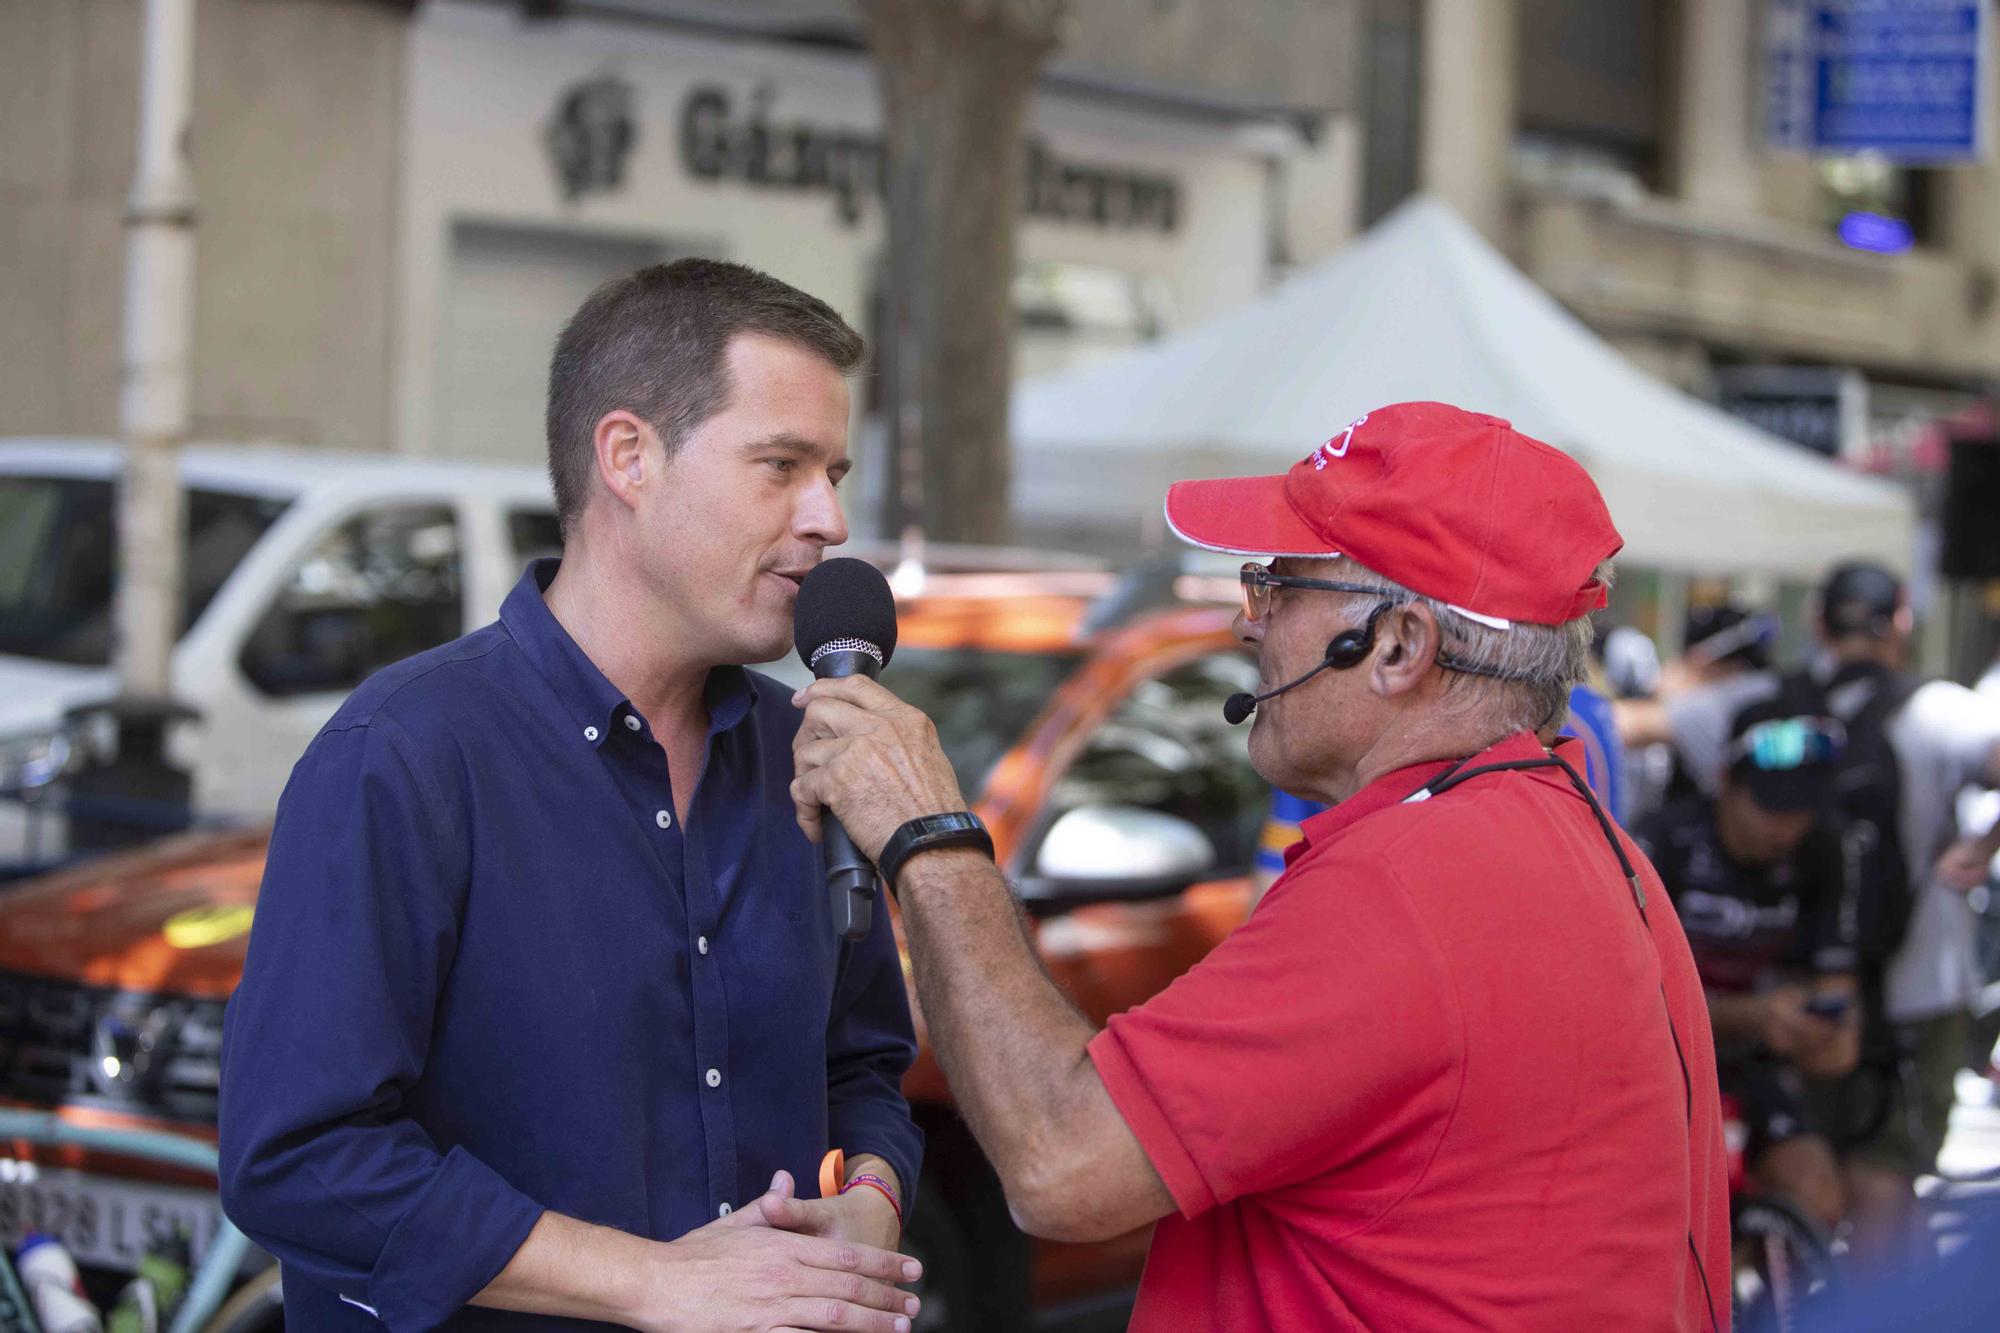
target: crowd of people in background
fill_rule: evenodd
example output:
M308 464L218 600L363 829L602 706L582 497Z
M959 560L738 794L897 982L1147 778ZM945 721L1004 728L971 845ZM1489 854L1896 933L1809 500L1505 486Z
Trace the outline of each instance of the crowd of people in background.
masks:
M1894 1268L1919 1260L1927 1240L1915 1214L1914 1181L1936 1169L1963 1065L1989 1063L1970 1037L1983 983L1973 892L1987 885L2000 827L1961 825L1960 794L2000 786L2000 696L1914 675L1908 665L1912 620L1905 588L1887 569L1852 563L1831 570L1816 597L1814 653L1791 669L1774 660L1772 621L1746 608L1720 607L1694 622L1683 658L1667 665L1655 695L1617 703L1620 738L1641 766L1666 776L1648 789L1649 807L1626 812L1675 898L1709 992L1725 1092L1736 1096L1750 1132L1749 1165L1760 1181L1796 1199L1831 1230L1845 1226L1857 1263Z
M1910 669L1911 609L1902 581L1876 565L1850 562L1828 572L1815 597L1813 649L1798 663L1780 661L1776 616L1726 601L1689 612L1679 654L1663 663L1650 638L1628 626L1600 632L1592 680L1575 687L1568 715L1544 734L1575 740L1599 797L1648 852L1674 900L1707 993L1725 1107L1747 1134L1743 1159L1754 1188L1779 1193L1844 1246L1858 1272L1909 1272L1935 1256L1917 1208L1916 1181L1937 1170L1961 1068L1990 1075L1995 1029L1987 1021L1980 911L2000 869L2000 660L1974 688L1920 677ZM1312 805L1278 792L1259 850L1259 891L1273 880Z

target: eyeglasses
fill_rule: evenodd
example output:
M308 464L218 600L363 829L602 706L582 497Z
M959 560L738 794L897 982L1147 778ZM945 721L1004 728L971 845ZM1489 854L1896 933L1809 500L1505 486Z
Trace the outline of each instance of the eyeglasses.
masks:
M1829 765L1839 758L1845 739L1844 728L1837 722L1827 719L1803 718L1783 718L1757 723L1731 742L1728 749L1728 761L1763 772L1787 772L1806 767Z
M1383 587L1273 573L1267 566L1257 562L1248 562L1241 567L1239 579L1241 585L1244 615L1251 622L1261 621L1269 612L1274 590L1278 588L1291 588L1393 597L1398 595Z

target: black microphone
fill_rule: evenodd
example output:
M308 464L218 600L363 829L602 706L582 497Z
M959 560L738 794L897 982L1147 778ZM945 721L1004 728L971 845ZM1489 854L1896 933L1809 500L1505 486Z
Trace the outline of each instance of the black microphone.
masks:
M794 643L800 657L818 679L865 675L873 680L892 655L898 638L895 601L884 574L863 560L842 557L822 561L803 579L794 608ZM829 810L822 813L822 834L827 866L827 885L836 931L848 942L860 941L869 933L877 887L877 873Z
M1228 697L1223 703L1223 716L1229 725L1239 725L1254 713L1259 704L1284 693L1301 685L1322 671L1336 665L1336 657L1331 653L1310 670L1297 678L1266 693L1254 695L1246 692L1238 692Z

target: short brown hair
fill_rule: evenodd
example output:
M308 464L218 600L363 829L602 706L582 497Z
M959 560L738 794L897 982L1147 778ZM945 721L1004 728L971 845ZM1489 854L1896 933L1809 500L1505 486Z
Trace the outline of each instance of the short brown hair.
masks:
M546 419L549 470L563 534L568 537L589 496L595 468L593 436L597 423L612 410L628 410L654 427L670 455L696 427L727 405L731 388L726 361L728 344L740 333L764 334L812 351L845 375L860 365L866 349L864 339L828 304L768 275L735 263L687 259L644 268L600 286L580 307L557 339L550 367Z

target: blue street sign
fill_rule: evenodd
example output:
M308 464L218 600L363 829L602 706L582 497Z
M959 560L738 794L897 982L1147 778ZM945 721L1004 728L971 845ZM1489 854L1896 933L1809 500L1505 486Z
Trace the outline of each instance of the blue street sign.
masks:
M1770 0L1766 74L1766 132L1775 146L1817 153L1879 152L1893 161L1934 163L1977 160L1985 148L1983 129L1986 0Z

